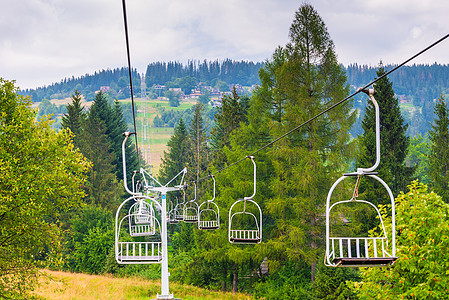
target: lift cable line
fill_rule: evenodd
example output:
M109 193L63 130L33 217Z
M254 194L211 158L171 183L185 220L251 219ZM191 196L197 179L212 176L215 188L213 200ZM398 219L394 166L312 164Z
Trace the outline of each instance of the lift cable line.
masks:
M133 122L135 135L136 151L138 161L138 165L140 168L140 158L139 151L137 134L136 117L135 111L134 96L132 80L132 76L131 61L130 55L129 38L127 20L126 8L126 4L125 0L122 0L123 12L124 22L125 36L127 53L127 57L129 76L130 87L131 99L132 108Z
M201 178L198 181L204 180L223 171L228 168L237 164L265 149L269 147L292 133L316 119L326 113L345 102L362 91L368 88L383 78L387 76L411 61L429 50L443 41L449 37L449 33L435 42L403 62L373 81L360 88L355 92L314 116L307 120L301 124L280 136L275 139L269 143L260 148L244 157L234 162L227 166L222 168L215 172Z

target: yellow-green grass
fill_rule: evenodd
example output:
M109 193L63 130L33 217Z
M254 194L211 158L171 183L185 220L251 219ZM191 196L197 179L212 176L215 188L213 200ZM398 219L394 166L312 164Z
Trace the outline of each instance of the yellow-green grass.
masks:
M50 300L86 300L103 299L126 300L154 299L160 291L160 281L154 281L146 280L139 278L115 278L111 276L91 275L44 270L45 273L50 275L53 279L41 279L37 287L34 292L35 295ZM242 294L225 293L203 289L197 287L179 284L170 282L170 293L173 293L176 298L180 298L186 300L192 300L213 299L224 300L253 299L253 297Z

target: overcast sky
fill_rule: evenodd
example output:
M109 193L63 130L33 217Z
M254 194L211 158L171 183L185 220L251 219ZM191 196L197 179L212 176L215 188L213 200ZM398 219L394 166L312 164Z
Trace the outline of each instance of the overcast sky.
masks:
M127 65L121 0L0 0L0 78L15 80L20 88L32 88L53 83L72 76L76 77L102 69L121 67ZM130 36L132 65L142 74L149 62L174 60L184 62L190 59L226 59L261 61L270 58L276 47L287 43L289 29L296 11L304 1L279 0L127 0L128 23ZM339 62L347 65L353 63L375 65L381 60L386 64L399 63L449 33L449 0L309 0L323 19L335 44ZM413 62L449 64L449 39Z

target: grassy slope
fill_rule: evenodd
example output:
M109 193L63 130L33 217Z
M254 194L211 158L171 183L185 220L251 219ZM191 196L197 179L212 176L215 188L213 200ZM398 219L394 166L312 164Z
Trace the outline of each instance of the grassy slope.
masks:
M156 298L157 293L160 292L160 283L156 281L150 281L137 278L116 278L108 276L92 275L52 271L43 271L53 277L50 279L41 279L39 286L35 290L34 294L49 300L91 300L96 299L135 300L144 299L146 300ZM252 297L242 294L222 293L185 285L170 283L170 291L174 296L185 300L218 299L227 300L236 299L253 299Z
M169 110L172 109L176 111L181 110L185 110L193 106L194 102L184 102L178 107L174 108L169 106L168 101L152 100L148 100L144 101L142 98L136 98L135 102L137 106L137 111L136 122L138 134L140 136L139 145L143 152L146 149L150 149L150 155L149 162L153 167L153 175L158 173L164 151L167 150L167 143L173 133L173 128L159 128L151 127L155 116L161 114L161 109ZM123 101L130 101L128 100L120 100Z

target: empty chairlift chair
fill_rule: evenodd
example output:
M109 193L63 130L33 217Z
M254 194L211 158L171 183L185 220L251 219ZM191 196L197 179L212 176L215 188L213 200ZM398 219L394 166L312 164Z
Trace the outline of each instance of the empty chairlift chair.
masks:
M187 202L184 206L184 214L183 212L184 218L184 222L189 223L194 223L198 222L198 209L199 207L197 203L196 202L196 183L194 183L195 185L195 195L194 199Z
M213 175L211 175L213 182L213 199L205 201L199 206L198 211L198 228L201 230L213 230L218 229L220 224L219 213L219 207L214 203L215 195L215 179Z
M120 264L141 264L160 263L162 260L162 252L160 236L160 222L154 215L150 217L141 211L137 210L137 213L133 208L122 217L122 209L127 202L133 200L137 202L135 204L141 205L147 201L153 200L142 196L132 196L121 204L116 214L115 225L115 253L116 261ZM144 223L136 224L134 220L147 221L150 223ZM139 241L133 240L137 237L141 237ZM147 241L142 241L143 237ZM148 224L153 224L147 227ZM158 204L156 200L154 203Z
M376 163L370 168L358 168L357 172L345 174L336 181L332 186L328 194L326 204L326 250L324 262L326 266L339 267L353 267L384 266L391 265L396 259L395 254L396 250L395 245L395 206L393 194L387 184L373 172L379 164L380 160L380 131L379 108L377 103L374 97L375 91L371 89L362 91L368 94L374 106L376 115ZM369 236L367 232L358 236L346 236L342 232L338 233L338 228L332 228L331 220L338 218L342 219L342 216L338 216L335 207L341 205L350 204L359 206L364 205L368 207L374 212L379 219L380 236L376 237ZM387 192L391 205L391 225L391 232L386 232L384 221L377 207L371 201L358 199L358 189L360 181L367 177L371 177L382 185ZM357 176L357 179L352 198L348 200L343 200L332 203L332 196L333 192L339 183L346 179Z
M169 206L170 208L168 212L168 223L171 224L178 224L179 222L176 218L176 214L175 207L171 201L170 200Z
M152 199L150 204L143 199L139 199L136 203L132 205L130 209L129 220L129 227L131 236L146 236L155 234L158 221L155 216L155 213L152 204Z
M254 161L254 156L249 156L254 166L254 191L252 196L239 199L232 205L229 211L229 221L228 238L230 243L239 244L256 244L262 242L262 212L260 207L253 199L256 193L256 165Z

